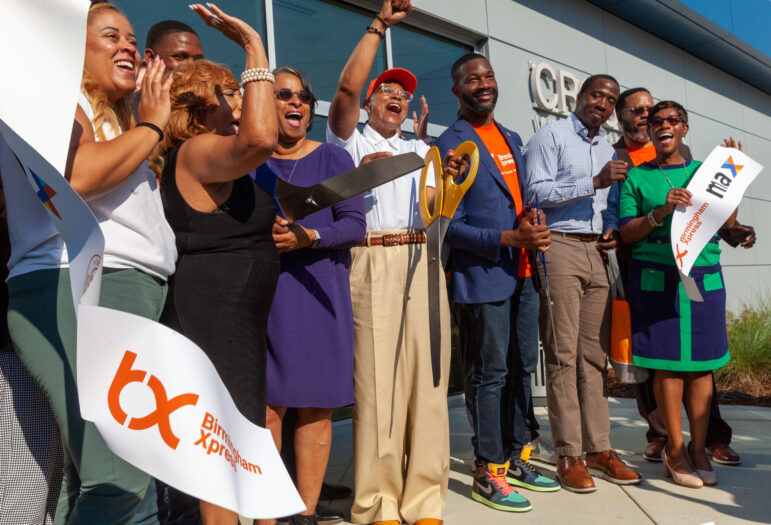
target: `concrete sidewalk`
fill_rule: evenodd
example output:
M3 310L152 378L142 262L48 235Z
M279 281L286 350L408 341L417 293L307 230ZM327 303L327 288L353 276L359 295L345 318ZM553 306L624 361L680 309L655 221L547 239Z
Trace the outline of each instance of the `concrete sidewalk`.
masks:
M771 408L763 408L723 405L720 412L734 430L732 446L743 458L739 467L714 466L719 478L719 485L695 490L681 487L664 478L662 464L648 462L642 458L641 452L645 445L645 422L639 417L634 399L610 398L611 430L612 443L626 462L640 469L645 479L640 485L623 487L596 479L598 490L590 494L580 495L563 490L553 493L540 493L519 489L533 504L533 511L521 514L496 511L470 499L472 477L470 467L472 458L471 431L461 396L449 399L451 430L451 469L445 517L445 525L549 524L594 525L614 523L635 524L679 524L698 525L710 523L717 525L759 523L771 523ZM350 420L335 423L331 458L327 474L327 481L353 486L352 447L352 433ZM550 437L545 408L537 408L536 413L544 435ZM349 515L350 499L332 502L322 502ZM536 463L543 470L554 474L555 466Z

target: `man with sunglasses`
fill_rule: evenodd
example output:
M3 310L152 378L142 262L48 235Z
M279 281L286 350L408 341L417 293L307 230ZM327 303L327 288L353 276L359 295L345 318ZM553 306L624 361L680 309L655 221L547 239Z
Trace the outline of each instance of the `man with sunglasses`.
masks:
M353 247L350 277L354 323L354 387L355 405L353 410L355 495L351 513L352 523L388 525L437 525L441 523L449 475L449 425L446 400L450 358L449 311L443 279L440 283L442 328L441 377L438 386L434 386L430 347L427 269L424 227L418 209L420 171L416 171L365 193L367 237L363 246ZM329 111L327 141L347 149L357 166L379 157L414 152L424 157L429 148L422 140L403 140L398 132L408 116L408 108L418 81L408 70L396 68L383 72L370 82L362 105L369 119L361 132L357 128L360 112L360 99L377 52L389 26L403 20L413 8L409 0L384 0L380 11L354 49L342 72ZM429 171L427 194L431 202L435 177Z
M648 114L654 103L651 94L646 88L638 87L620 93L616 108L618 120L621 124L623 136L613 145L619 159L626 160L631 168L652 160L656 157L656 151L648 134ZM649 461L660 462L662 451L667 441L667 432L653 393L653 376L636 385L636 397L639 413L648 423L648 430L646 434L648 444L643 452L643 457ZM717 393L713 375L713 390L706 441L709 454L715 462L727 465L738 465L741 461L740 456L729 446L732 435L732 429L720 414ZM721 238L734 248L741 244L744 248L751 248L755 241L755 232L752 226L739 224L738 220L732 228L722 229L718 232ZM622 274L627 277L626 264L629 259L630 251L628 245L621 245L619 252ZM686 159L693 158L689 147L681 143L679 154ZM725 140L725 146L737 147L733 139Z
M610 312L609 284L604 262L605 251L616 246L617 233L619 183L626 179L627 163L617 159L612 146L605 141L605 131L602 127L612 113L619 95L619 83L609 74L590 76L582 85L577 96L575 111L568 118L543 126L529 142L525 153L528 197L531 204L538 202L545 212L552 242L545 256L546 268L539 268L542 280L548 271L550 298L543 287L541 293L540 326L546 361L548 413L556 451L559 455L557 476L565 489L579 493L593 492L596 487L587 467L607 481L623 485L640 483L641 475L627 466L610 446L610 427L606 383L606 362L609 342Z

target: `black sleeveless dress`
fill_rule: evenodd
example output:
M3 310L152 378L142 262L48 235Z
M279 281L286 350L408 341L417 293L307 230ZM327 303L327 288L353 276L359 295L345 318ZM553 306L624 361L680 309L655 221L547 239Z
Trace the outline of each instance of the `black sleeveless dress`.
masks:
M272 227L276 213L272 198L246 175L234 181L231 196L214 212L199 212L189 206L179 192L175 176L177 155L181 143L168 152L161 180L161 193L166 217L176 236L178 255L176 271L169 281L169 293L161 320L163 324L181 333L202 348L214 365L240 412L253 423L265 427L265 402L266 338L267 320L279 273L279 256L272 239Z

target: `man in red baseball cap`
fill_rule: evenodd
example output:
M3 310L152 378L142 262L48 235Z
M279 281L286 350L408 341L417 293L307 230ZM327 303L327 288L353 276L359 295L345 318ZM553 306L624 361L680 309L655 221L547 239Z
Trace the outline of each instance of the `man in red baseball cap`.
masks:
M443 334L441 352L441 380L434 386L430 346L427 274L424 227L418 209L420 169L365 193L367 238L363 246L353 247L350 277L354 323L354 445L355 497L351 512L353 524L399 525L403 520L410 525L441 525L449 474L449 428L446 398L450 363L449 308L443 279L441 283L441 315ZM403 140L400 133L418 82L414 75L403 68L388 69L369 84L363 104L369 120L363 130L359 132L360 98L387 27L404 19L412 9L409 0L384 0L381 9L352 53L340 77L329 111L327 141L347 149L357 165L379 157L412 152L424 157L430 148L420 140ZM427 196L432 199L434 182L433 170L428 172Z

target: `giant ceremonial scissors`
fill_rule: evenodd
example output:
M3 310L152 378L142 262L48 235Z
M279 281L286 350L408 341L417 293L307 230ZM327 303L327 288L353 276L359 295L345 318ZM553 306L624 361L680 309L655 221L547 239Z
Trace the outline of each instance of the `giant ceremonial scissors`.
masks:
M463 197L474 181L478 169L479 159L478 148L474 142L467 141L460 144L454 151L456 155L467 155L470 159L470 167L467 175L461 184L456 184L452 176L443 174L440 154L436 147L432 147L426 155L425 160L426 164L422 171L419 189L419 210L426 232L429 314L430 347L434 387L438 386L441 374L441 340L440 279L444 279L443 266L446 261L446 251L442 250L444 240L449 224ZM432 164L434 168L435 178L434 210L429 209L426 187L428 171Z

